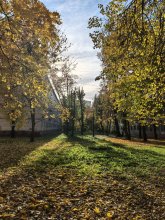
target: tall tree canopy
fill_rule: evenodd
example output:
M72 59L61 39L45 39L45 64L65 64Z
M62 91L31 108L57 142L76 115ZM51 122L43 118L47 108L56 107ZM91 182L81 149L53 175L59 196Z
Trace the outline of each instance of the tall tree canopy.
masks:
M50 65L50 57L55 57L58 52L58 43L60 40L58 27L61 23L59 14L56 12L50 12L44 5L44 4L37 0L0 0L0 78L0 86L4 89L0 91L2 99L2 103L1 106L3 110L9 112L9 116L12 122L15 123L22 113L22 108L26 107L30 108L31 117L34 118L35 112L35 108L46 109L48 104L45 105L49 93L47 76ZM54 52L53 48L57 48L56 52Z
M138 122L143 125L164 123L165 92L164 88L165 82L165 67L164 63L165 55L165 33L164 35L165 28L164 24L165 16L164 17L165 3L161 0L134 0L130 1L122 0L113 0L105 7L99 5L101 16L100 18L94 17L89 20L89 28L94 28L95 30L90 35L94 43L94 47L102 49L99 55L102 62L103 69L101 77L105 76L108 82L107 85L111 94L110 95L114 107L118 113L131 122Z

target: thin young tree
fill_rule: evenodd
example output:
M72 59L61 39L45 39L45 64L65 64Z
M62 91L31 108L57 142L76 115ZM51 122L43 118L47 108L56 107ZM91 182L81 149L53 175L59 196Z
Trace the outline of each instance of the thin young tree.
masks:
M77 96L79 101L80 107L80 113L81 127L81 135L85 134L84 133L84 119L85 107L85 103L84 99L85 95L83 88L81 89L79 88L77 92Z

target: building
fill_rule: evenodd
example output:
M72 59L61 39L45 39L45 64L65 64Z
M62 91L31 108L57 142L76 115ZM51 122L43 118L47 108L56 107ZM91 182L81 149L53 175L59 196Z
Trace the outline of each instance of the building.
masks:
M51 113L52 114L56 115L56 118L50 118L52 117L46 118L44 118L41 111L36 109L35 132L36 135L41 135L49 133L58 132L61 130L61 121L59 117L59 112L57 109L53 108L50 105L49 110ZM11 125L9 120L0 112L0 135L6 135L10 134L11 129ZM17 134L21 135L28 134L31 132L31 122L30 113L25 119L25 124L24 122L20 128L20 126L16 126L15 130ZM58 94L56 90L50 77L48 77L49 82L51 86L50 99L55 103L60 104L60 102Z
M92 102L88 100L84 100L85 104L86 109L87 108L90 108L92 106Z

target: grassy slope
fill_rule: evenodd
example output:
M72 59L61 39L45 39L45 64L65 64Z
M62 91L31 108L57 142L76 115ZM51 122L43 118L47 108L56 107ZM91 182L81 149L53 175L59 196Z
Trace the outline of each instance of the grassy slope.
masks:
M4 139L0 139L0 152L2 152L0 160L1 179L0 198L0 214L2 219L27 219L36 216L36 219L106 219L110 218L115 219L165 219L164 213L163 202L164 192L163 194L165 159L165 146L159 145L150 145L130 142L109 138L104 139L100 136L95 139L89 136L81 137L79 136L72 140L61 134L59 137L52 139L39 139L33 144L29 143L27 139L18 139L13 141Z

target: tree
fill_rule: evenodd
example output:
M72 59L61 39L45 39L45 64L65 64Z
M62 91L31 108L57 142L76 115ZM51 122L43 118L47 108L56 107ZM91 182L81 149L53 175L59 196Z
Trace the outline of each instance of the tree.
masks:
M66 97L69 96L69 95L74 87L74 86L76 83L77 75L73 75L72 72L74 70L75 70L77 64L74 59L73 61L72 58L68 56L66 58L65 56L61 58L61 62L59 63L59 67L56 69L52 68L51 71L51 76L53 81L57 88L58 93L61 99L66 96Z
M81 89L79 88L77 92L77 96L79 101L80 107L80 114L81 128L81 135L83 135L84 131L84 119L85 105L84 99L85 95L83 88Z
M68 56L67 57L62 54L61 55L60 61L58 64L58 68L57 68L52 65L52 68L50 72L51 77L57 89L57 91L59 95L62 107L61 109L60 107L60 113L63 123L63 131L67 134L69 134L70 129L72 131L72 135L74 135L75 126L75 122L76 118L73 122L73 118L75 118L74 114L76 115L76 112L74 113L74 106L76 107L77 105L76 100L77 94L75 94L75 87L77 76L72 74L72 71L76 68L76 64L74 60L70 59L72 58ZM65 52L68 48L67 43L65 40L64 49L61 50Z
M100 48L101 49L100 58L103 64L103 68L102 75L105 76L111 89L111 95L114 108L118 118L122 116L124 124L124 131L129 137L129 123L139 123L143 128L144 138L146 141L145 126L155 124L164 123L164 99L165 95L163 88L165 78L164 71L164 65L163 61L164 57L164 33L163 1L159 0L155 1L136 1L111 1L105 9L102 5L99 5L101 13L104 19L94 17L89 20L89 28L98 28L91 35L95 47Z
M41 103L41 100L45 100L45 103L48 103L48 98L49 94L47 76L49 68L49 61L51 53L53 47L58 44L59 39L57 26L61 23L59 15L57 12L50 12L39 0L31 1L32 0L18 1L11 0L9 1L0 1L0 23L2 31L0 45L0 58L2 61L0 68L0 83L7 88L10 84L10 87L18 87L21 95L21 100L15 93L16 103L21 102L25 103L30 112L32 127L31 141L34 141L35 119L35 115L36 109L38 109L46 111L48 104Z
M72 91L71 92L70 97L71 97L70 101L71 107L70 105L71 109L70 107L71 116L70 120L71 126L71 136L74 137L75 133L75 128L76 114L76 99L77 95L76 92L76 88Z

